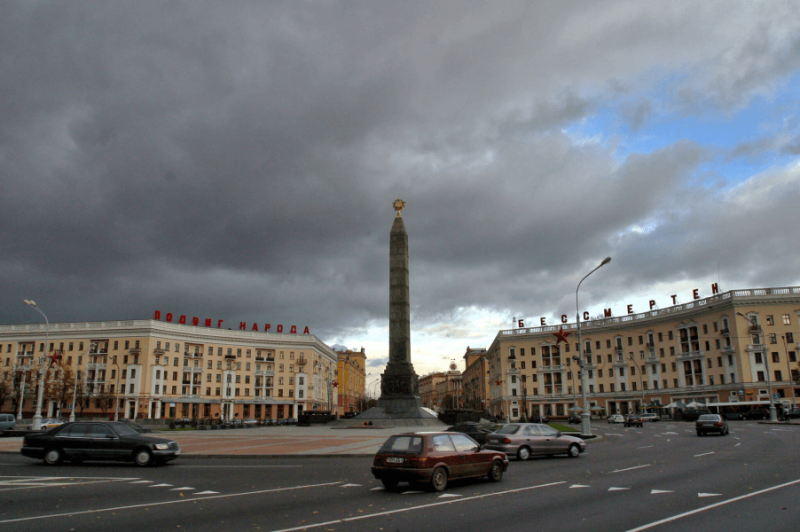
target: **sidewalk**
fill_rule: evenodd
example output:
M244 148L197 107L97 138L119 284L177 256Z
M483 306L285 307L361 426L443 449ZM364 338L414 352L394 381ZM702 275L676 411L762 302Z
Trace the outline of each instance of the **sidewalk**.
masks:
M406 432L440 430L429 427L352 428L336 428L329 425L313 425L309 427L288 426L260 427L249 429L203 431L199 430L167 431L154 431L153 436L175 440L180 445L184 456L233 456L237 457L256 456L282 456L291 455L314 456L363 456L375 454L380 447L390 435ZM22 443L23 437L0 438L0 453L19 453Z

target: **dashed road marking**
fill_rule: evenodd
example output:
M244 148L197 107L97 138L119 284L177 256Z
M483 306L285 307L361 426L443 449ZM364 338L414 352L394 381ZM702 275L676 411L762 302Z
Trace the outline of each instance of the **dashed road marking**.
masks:
M710 497L721 496L721 494L711 493L698 493L698 497L701 498Z
M607 490L610 491L617 491L630 490L630 488L624 487L611 487Z
M703 454L694 455L694 457L699 457L712 454L715 454L715 452L711 451L713 452L701 453Z
M649 467L653 464L644 464L646 465L641 465L619 470L612 471L612 473L616 473L621 472L632 470L647 467Z
M150 488L165 487L171 487L174 485L168 484L158 484L156 485L147 486Z
M180 487L178 488L174 488L169 491L181 491L192 490L196 490L196 488L190 487Z
M436 498L441 499L446 498L463 497L463 495L457 494L451 494L447 493L449 494L443 494Z
M205 491L201 492L195 494L197 495L206 495L215 494L219 494L219 492L213 491Z
M651 448L654 446L652 445L648 445L650 446L639 447L636 449L642 449Z
M652 491L651 489L651 494L658 494L669 493L673 493L673 491L669 490L661 490L653 489Z
M588 488L592 486L584 485L575 484L568 487L571 489L576 488Z
M362 485L358 484L344 484L339 487L359 487Z

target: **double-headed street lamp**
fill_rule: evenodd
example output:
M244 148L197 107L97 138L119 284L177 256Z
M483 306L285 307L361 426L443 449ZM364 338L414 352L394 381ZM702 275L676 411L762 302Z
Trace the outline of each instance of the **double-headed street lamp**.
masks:
M748 321L750 332L758 332L760 341L763 348L762 350L766 369L769 398L769 411L770 421L777 422L777 412L774 403L772 384L770 372L769 359L768 352L766 346L766 338L763 337L763 332L756 331L761 328L752 320L747 316L740 312L735 313Z
M573 357L579 365L581 375L582 403L583 409L581 415L581 431L583 436L591 436L591 415L588 404L587 397L587 392L588 384L585 363L582 356L581 323L578 295L582 282L598 269L611 261L611 257L606 257L599 265L583 277L576 288L576 318L578 337L578 353Z
M788 352L788 346L786 340L785 335L781 335L782 340L784 344L786 356L788 373L788 379L790 383L790 387L792 399L792 409L797 407L795 394L794 393L794 382ZM784 417L788 420L785 412Z
M40 379L35 414L32 423L32 430L41 430L43 396L45 384L45 376L46 372L43 370L40 375ZM43 311L38 307L34 301L30 300L24 300L24 304L31 306L45 318L46 324L45 358L49 350L49 320Z

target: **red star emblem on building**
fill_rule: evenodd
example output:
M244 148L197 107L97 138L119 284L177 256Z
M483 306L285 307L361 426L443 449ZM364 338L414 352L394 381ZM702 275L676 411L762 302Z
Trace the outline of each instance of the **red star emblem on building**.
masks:
M557 346L562 341L566 344L568 343L567 338L567 336L571 333L567 331L564 331L563 326L558 333L552 333L556 338L556 342Z

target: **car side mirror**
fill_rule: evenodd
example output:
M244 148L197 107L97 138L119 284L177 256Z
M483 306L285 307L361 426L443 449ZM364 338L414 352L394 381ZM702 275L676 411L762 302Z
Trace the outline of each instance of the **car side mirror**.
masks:
M556 437L560 437L562 436L562 432L561 431L557 431Z

